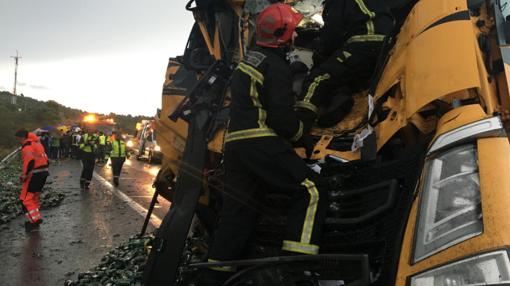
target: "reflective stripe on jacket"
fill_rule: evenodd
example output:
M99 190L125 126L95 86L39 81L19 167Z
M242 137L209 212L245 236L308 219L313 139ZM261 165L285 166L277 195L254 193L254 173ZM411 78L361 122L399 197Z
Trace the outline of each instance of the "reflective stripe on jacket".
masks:
M295 98L292 92L291 73L289 65L285 60L285 54L277 49L272 49L257 47L249 51L232 75L230 115L231 119L225 141L227 142L257 138L278 136L291 141L297 141L303 135L303 124L298 118L293 107L295 103Z
M382 42L386 36L392 32L394 25L394 19L388 6L384 1L376 0L326 0L324 3L323 15L324 25L320 32L320 36L319 53L324 57L329 57L330 54L344 45L356 42Z

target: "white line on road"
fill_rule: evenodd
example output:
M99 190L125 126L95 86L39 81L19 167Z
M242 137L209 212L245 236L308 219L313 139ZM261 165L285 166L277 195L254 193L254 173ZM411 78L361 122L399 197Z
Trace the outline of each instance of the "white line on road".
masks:
M148 210L132 199L110 183L97 173L94 170L93 177L98 181L117 197L125 202L140 215L145 218L148 212ZM151 224L156 227L160 226L162 221L159 217L152 213L150 220Z

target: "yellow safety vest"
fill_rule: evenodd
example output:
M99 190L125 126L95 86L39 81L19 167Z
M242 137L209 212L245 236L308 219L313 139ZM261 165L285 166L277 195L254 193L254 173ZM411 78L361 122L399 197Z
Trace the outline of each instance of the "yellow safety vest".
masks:
M102 145L106 145L106 141L107 137L104 135L100 135L99 138L99 144Z
M94 135L90 136L90 139L88 134L84 134L82 138L83 139L81 143L80 144L80 149L85 152L90 153L92 153L94 150L94 146L88 145L89 141L95 141L96 139Z
M124 141L120 140L115 140L113 141L112 142L112 149L110 155L110 157L115 158L122 158L126 156L126 145Z

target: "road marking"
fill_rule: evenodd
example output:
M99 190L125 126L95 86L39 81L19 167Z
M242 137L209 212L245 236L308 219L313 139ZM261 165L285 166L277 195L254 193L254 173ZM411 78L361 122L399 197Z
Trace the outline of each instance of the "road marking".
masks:
M94 170L93 177L109 190L112 193L120 199L127 203L130 207L143 217L145 218L148 212L148 210L132 199L117 188L115 187L96 172ZM153 226L158 227L161 225L162 221L159 217L152 213L150 221Z

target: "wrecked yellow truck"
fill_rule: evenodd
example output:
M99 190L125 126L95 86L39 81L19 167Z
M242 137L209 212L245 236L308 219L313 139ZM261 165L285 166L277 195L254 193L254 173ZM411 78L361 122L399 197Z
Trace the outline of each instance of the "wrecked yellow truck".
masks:
M315 145L312 158L331 183L330 204L319 255L280 257L276 256L285 222L283 211L287 198L270 196L261 198L269 208L261 216L244 260L225 262L204 262L207 255L207 244L213 232L222 192L222 171L221 154L224 131L228 123L228 75L251 45L256 14L267 5L266 1L234 1L190 1L186 7L196 19L183 57L170 59L163 91L161 111L157 120L159 141L164 155L162 175L157 177L175 192L173 204L158 233L145 272L145 282L149 285L195 285L196 274L205 267L237 266L242 269L224 285L269 285L266 268L291 267L295 273L290 285L396 285L401 286L510 285L510 262L508 250L510 242L510 147L507 133L510 116L509 78L510 74L510 16L509 1L451 0L387 1L395 17L396 27L392 36L386 39L369 90L353 95L355 102L352 112L333 128L313 130ZM320 26L321 0L288 1L305 16L290 59L311 66L311 42L317 37ZM291 79L298 90L304 74Z

